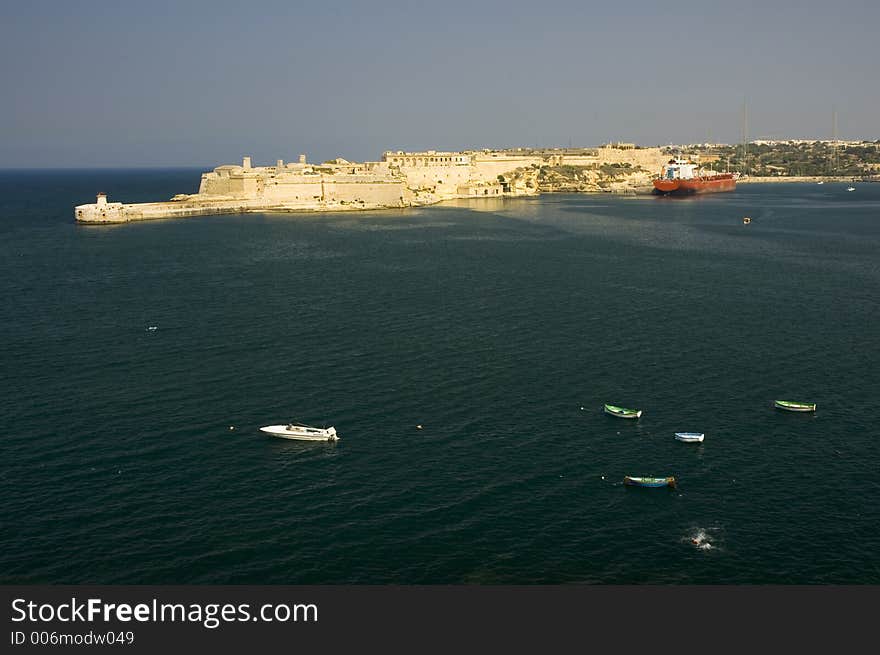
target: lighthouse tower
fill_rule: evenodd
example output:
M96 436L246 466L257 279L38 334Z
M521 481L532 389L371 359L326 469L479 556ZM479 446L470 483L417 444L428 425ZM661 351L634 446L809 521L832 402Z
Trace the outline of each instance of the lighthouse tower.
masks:
M89 223L112 223L125 222L129 219L125 215L122 202L108 203L106 192L99 192L96 198L96 202L92 204L80 205L75 207L75 217L78 222Z

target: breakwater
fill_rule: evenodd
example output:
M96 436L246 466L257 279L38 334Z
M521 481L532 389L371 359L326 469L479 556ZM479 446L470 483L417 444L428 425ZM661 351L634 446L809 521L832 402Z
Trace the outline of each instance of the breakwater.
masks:
M355 201L334 200L293 203L275 203L260 199L204 199L191 197L163 202L125 204L118 202L108 202L105 194L99 194L96 203L75 207L75 215L77 222L98 224L119 223L167 218L181 218L211 215L252 213L257 212L320 212L380 209L408 206L404 204L380 204Z

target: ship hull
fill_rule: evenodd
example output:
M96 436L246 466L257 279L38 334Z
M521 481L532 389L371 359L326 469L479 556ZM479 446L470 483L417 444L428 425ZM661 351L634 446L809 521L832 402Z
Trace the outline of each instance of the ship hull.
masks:
M652 181L654 186L653 193L660 195L691 195L701 193L710 193L734 191L736 187L736 179L730 174L710 177L703 177L688 179L656 179Z

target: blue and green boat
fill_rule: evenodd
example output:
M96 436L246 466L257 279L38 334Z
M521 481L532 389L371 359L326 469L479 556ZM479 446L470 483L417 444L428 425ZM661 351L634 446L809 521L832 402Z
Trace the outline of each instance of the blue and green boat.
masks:
M642 415L642 410L638 410L625 408L608 404L604 404L604 409L605 413L617 417L629 419L637 419Z

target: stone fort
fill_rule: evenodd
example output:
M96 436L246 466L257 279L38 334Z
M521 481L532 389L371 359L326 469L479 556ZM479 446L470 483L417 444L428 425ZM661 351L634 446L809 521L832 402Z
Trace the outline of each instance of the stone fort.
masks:
M213 214L282 211L339 211L419 206L456 198L505 197L538 194L537 173L543 167L573 166L594 167L606 164L628 164L648 170L657 170L666 158L659 148L637 148L630 144L614 144L597 148L480 150L450 152L429 150L421 152L386 151L379 161L356 163L339 158L319 164L308 163L304 154L294 162L276 161L274 165L254 166L249 156L243 157L241 164L222 165L202 174L198 194L178 194L169 201L129 204L111 202L101 193L95 203L77 206L75 212L76 221L104 223Z

